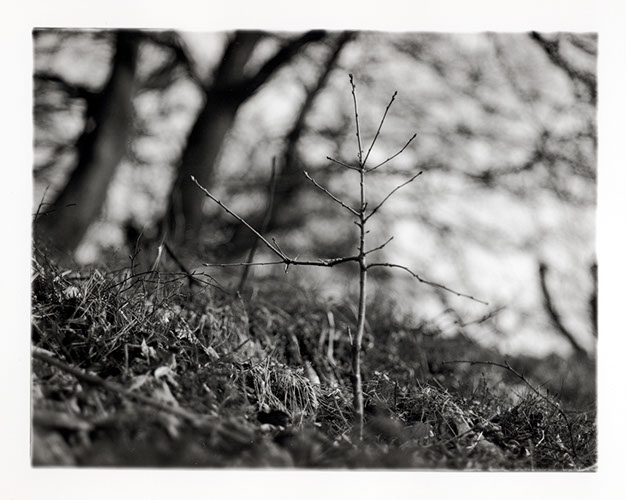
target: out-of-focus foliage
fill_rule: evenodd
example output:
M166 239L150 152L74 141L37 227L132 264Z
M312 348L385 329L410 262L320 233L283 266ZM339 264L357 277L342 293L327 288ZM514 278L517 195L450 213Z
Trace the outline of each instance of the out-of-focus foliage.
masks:
M354 73L359 95L361 130L366 143L374 136L387 102L395 90L399 92L370 160L372 165L396 153L415 132L417 137L401 156L380 169L371 196L376 201L413 172L425 170L419 181L385 205L373 231L383 241L393 234L395 239L378 258L407 264L428 278L468 291L490 302L492 309L505 308L490 321L462 328L504 349L559 348L558 337L549 335L550 323L542 308L536 262L545 260L551 268L554 299L566 323L589 349L592 345L586 304L592 285L587 270L594 258L594 231L596 152L595 92L596 36L584 34L428 34L364 32L346 46L324 90L317 97L297 149L304 166L335 193L349 195L351 171L339 170L325 156L353 162L357 152L347 73ZM135 99L136 121L127 161L120 168L110 193L104 217L95 226L80 255L93 259L102 248L119 249L123 244L122 225L132 219L139 226L151 224L162 215L187 133L203 101L198 82L206 84L224 43L224 34L183 35L194 72L171 62L172 48L145 40L140 51L140 70L145 86ZM73 143L81 129L85 101L105 80L112 51L107 33L75 33L54 31L35 35L35 209L47 187L49 196L62 185L73 160ZM245 216L263 210L272 157L280 154L291 125L329 47L320 42L309 47L242 106L223 150L213 191ZM355 229L314 189L302 192L295 206L275 208L302 213L301 226L276 236L286 250L331 257L354 245ZM392 274L377 277L402 305L458 331L457 317L440 313L450 305L467 322L488 313L484 308L440 294ZM216 246L230 237L215 231L227 217L215 206L205 207L210 223L203 235L207 247ZM281 38L279 34L260 43L250 65L259 65ZM331 280L327 273L317 273L317 280Z

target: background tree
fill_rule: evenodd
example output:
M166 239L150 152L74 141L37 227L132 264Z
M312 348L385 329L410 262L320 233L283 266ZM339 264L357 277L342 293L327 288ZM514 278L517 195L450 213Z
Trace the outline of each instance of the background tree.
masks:
M326 58L322 63L316 80L307 88L305 97L298 111L292 126L285 138L283 149L280 155L280 162L274 188L274 193L267 217L253 214L250 222L255 228L265 226L265 231L270 231L277 227L281 228L294 227L302 218L302 214L293 204L297 201L301 188L306 184L306 180L302 173L303 164L300 159L298 150L300 138L306 130L306 120L318 95L324 88L327 83L331 72L335 67L339 57L346 44L356 36L351 32L344 32L333 39L330 43L329 52ZM229 254L238 254L250 247L253 243L254 235L243 224L237 224L233 231L232 238L228 245Z
M279 69L298 53L307 43L324 38L325 32L313 31L287 42L252 75L245 76L244 69L259 40L266 36L260 32L236 32L228 42L211 83L206 87L197 74L184 44L176 34L121 31L115 33L115 53L109 80L100 93L87 91L56 74L35 73L35 80L60 87L68 96L83 98L88 104L84 120L84 134L76 143L78 159L70 177L43 215L37 226L37 233L63 253L73 251L83 239L88 228L102 209L110 183L136 128L133 115L133 96L138 89L144 91L167 88L175 81L177 69L183 65L193 82L202 88L204 103L190 132L183 150L177 179L171 189L166 226L172 240L179 243L188 243L185 233L197 235L201 218L202 200L188 184L189 175L195 175L205 183L209 182L224 139L233 124L238 108L248 99ZM147 74L141 83L135 80L139 40L150 41L168 49L170 53L161 63L158 58L146 57ZM58 150L51 154L50 164L54 165ZM59 37L66 39L72 35L59 33ZM47 89L38 89L38 93L45 93Z
M227 45L220 63L215 72L213 80L204 93L204 104L189 134L183 154L177 178L172 190L168 212L168 231L174 242L181 243L195 242L202 220L202 195L190 181L190 177L195 176L202 185L210 184L219 154L225 137L233 125L239 107L248 99L279 69L297 54L299 50L309 42L321 39L325 34L321 31L312 31L286 43L252 75L246 76L244 69L263 34L259 32L251 32L239 31L234 34Z
M100 93L90 93L79 90L72 91L76 94L87 98L87 106L84 130L76 145L77 155L77 164L68 181L50 206L46 206L41 218L37 223L37 233L48 244L62 252L73 250L83 238L89 226L101 209L106 197L108 187L126 148L132 126L132 100L136 86L137 38L133 32L119 31L114 34L115 50L110 77ZM66 85L61 78L49 75L45 76L38 77L54 84Z
M397 150L404 145L403 131L417 130L417 138L384 174L378 175L376 188L386 191L395 186L406 172L423 170L425 174L414 192L394 198L371 230L397 235L384 250L382 259L405 262L458 289L471 289L501 311L481 324L471 320L482 315L469 305L415 286L379 269L371 274L373 284L393 279L394 300L430 321L489 343L513 349L520 345L567 351L543 305L537 262L546 262L552 302L566 328L584 349L594 349L586 309L593 286L587 270L594 258L594 232L596 157L595 93L596 37L592 34L486 34L388 33L364 32L342 49L326 82L307 106L307 97L314 89L338 37L328 37L329 43L310 43L272 75L271 85L263 85L240 105L213 161L206 164L212 192L248 220L266 207L272 157L283 158L289 133L301 122L295 149L300 166L338 195L349 195L346 176L325 158L353 158L350 105L345 98L345 74L354 73L368 107L362 111L366 140L376 133L366 125L376 123L388 95L399 89L406 100L386 123L387 135L380 139L381 151ZM172 186L182 194L179 168L212 80L201 75L215 73L234 34L180 35L198 79L181 64L168 64L175 51L164 44L147 44L140 52L139 76L143 85L134 100L136 114L130 152L113 179L104 215L96 221L78 253L85 262L103 251L123 248L125 224L147 229L161 221L173 220L169 234L181 234ZM286 252L344 255L356 242L354 233L338 230L341 220L322 203L322 197L306 189L274 220L274 232ZM38 126L36 136L36 206L51 177L66 166L70 141L51 168L45 168L54 148L41 145L45 134L61 132L74 106L45 111L38 96L36 115L59 120L45 129ZM241 234L220 211L206 204L196 210L203 227L193 235L202 241L202 250L186 260L192 268L212 258L211 254ZM296 37L269 34L258 39L241 78L246 82ZM328 292L346 286L339 275L320 272L305 277ZM75 65L74 92L81 93L78 83L87 78L94 64ZM44 55L42 42L36 43L36 68L56 59ZM71 51L72 39L59 42L61 52ZM96 52L93 47L82 60L89 63ZM302 120L298 112L309 106ZM84 85L90 92L100 87Z

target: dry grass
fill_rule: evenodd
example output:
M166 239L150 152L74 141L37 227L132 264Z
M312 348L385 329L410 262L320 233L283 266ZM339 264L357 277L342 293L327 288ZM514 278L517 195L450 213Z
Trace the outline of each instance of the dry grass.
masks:
M351 302L328 304L304 290L287 292L271 282L262 285L254 298L243 299L223 292L206 278L206 286L190 285L185 275L151 273L132 277L128 271L63 272L37 253L33 263L32 296L32 343L66 365L93 373L110 386L95 383L37 358L33 360L33 464L40 465L271 467L364 467L544 470L578 470L592 467L596 461L595 389L593 368L579 362L573 366L562 360L509 359L541 393L540 397L504 369L441 363L453 359L497 360L499 356L461 338L444 339L403 322L383 300L372 305L365 346L365 436L361 442L354 435L350 379L350 342L346 332L355 320ZM283 412L290 420L284 427L258 421L261 412ZM134 393L155 402L146 406ZM110 390L111 383L125 391ZM548 390L540 384L550 379ZM329 357L329 338L333 348Z

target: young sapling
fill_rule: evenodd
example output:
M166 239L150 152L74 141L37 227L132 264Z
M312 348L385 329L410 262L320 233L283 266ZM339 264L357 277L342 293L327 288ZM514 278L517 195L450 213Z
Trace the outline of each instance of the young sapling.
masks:
M399 151L382 162L372 167L367 167L367 162L381 131L387 115L397 95L396 91L386 108L374 137L366 153L363 151L356 90L353 75L349 74L353 102L358 152L356 165L329 157L328 160L340 166L357 172L359 189L358 204L356 208L349 202L335 195L319 183L307 172L303 172L306 178L319 190L353 216L359 231L358 253L354 255L327 259L307 260L289 257L280 247L272 237L272 243L244 219L235 213L220 200L213 195L192 176L192 181L214 202L229 214L245 225L271 252L277 256L278 260L266 262L244 262L229 264L204 264L208 266L239 266L284 265L286 272L290 266L305 266L332 267L349 262L357 262L359 267L359 294L356 333L352 338L351 351L353 402L356 429L359 439L362 439L364 422L363 383L361 373L361 358L362 344L365 328L367 301L367 279L369 270L376 267L398 268L408 273L419 282L486 305L486 303L470 295L459 292L436 282L424 279L406 266L389 262L368 262L369 255L381 250L392 241L393 236L377 247L368 250L366 246L368 233L367 223L397 191L414 181L422 172L417 172L404 182L395 187L373 208L369 208L365 189L367 175L385 165L402 153L416 137L415 133Z

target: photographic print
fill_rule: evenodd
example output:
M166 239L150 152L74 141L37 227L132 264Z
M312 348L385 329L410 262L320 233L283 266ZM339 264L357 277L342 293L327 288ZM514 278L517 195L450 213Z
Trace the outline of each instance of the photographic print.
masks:
M598 265L595 246L598 34L591 32L439 32L312 29L307 31L41 28L33 29L33 160L31 294L31 459L33 467L103 467L369 469L469 471L595 471L597 462L596 389Z

